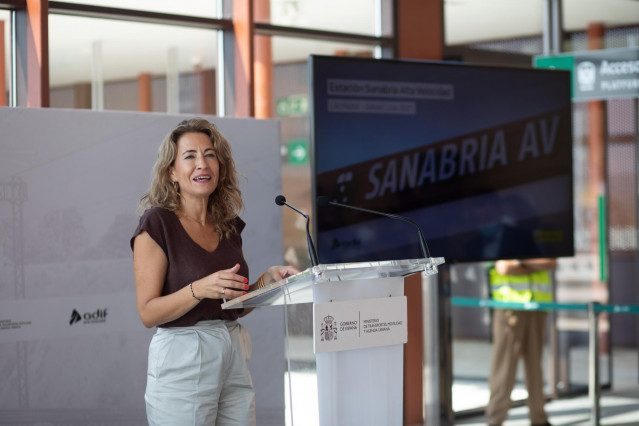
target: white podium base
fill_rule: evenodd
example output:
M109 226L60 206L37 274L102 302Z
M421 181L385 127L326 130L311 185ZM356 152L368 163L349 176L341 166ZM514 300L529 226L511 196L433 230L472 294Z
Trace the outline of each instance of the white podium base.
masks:
M316 359L320 426L362 425L401 426L403 419L403 344L316 354ZM340 301L370 299L386 297L399 297L404 295L404 277L376 279L374 286L364 280L356 280L321 284L314 287L313 298L314 304Z

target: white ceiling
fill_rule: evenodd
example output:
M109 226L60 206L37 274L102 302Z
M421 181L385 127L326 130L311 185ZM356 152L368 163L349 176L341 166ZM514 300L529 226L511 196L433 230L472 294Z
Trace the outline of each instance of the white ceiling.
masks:
M50 67L51 86L56 86L91 81L92 63L101 63L104 80L132 78L143 72L161 75L167 73L169 50L177 48L180 71L192 70L197 66L212 67L216 65L217 37L214 31L99 19L79 18L52 14L49 19ZM541 34L542 25L542 0L445 0L445 40L448 45L453 45ZM375 31L375 0L271 0L271 22L275 24L315 28L372 35ZM584 30L589 22L598 21L607 26L639 25L639 0L563 0L564 28L570 31ZM97 4L212 17L216 16L216 0L205 0L77 0L76 3ZM366 49L361 46L273 37L273 61L278 62L304 59L309 54L331 54L336 50L356 51ZM97 45L101 47L101 62L93 59ZM8 20L8 12L0 10L0 19ZM9 36L9 25L5 24L6 40ZM631 41L638 46L639 40Z
M543 0L445 0L445 36L447 44L452 45L541 34ZM600 22L609 27L639 24L639 0L563 0L563 26L565 31L578 31L586 29L590 22Z

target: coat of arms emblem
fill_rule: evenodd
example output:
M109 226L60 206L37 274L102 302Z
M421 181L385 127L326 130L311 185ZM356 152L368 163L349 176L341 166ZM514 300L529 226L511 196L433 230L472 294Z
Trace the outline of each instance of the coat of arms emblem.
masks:
M337 340L337 328L334 322L334 318L330 315L327 315L324 320L321 324L321 341L328 341Z

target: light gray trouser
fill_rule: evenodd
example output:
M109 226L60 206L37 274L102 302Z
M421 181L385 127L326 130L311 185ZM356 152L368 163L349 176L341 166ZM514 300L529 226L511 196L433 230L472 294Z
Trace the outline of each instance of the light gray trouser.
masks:
M188 327L159 328L153 337L149 349L147 384L145 396L148 423L153 426L217 425L255 425L254 393L248 367L251 350L250 338L247 331L235 321L214 320L200 322L194 326Z

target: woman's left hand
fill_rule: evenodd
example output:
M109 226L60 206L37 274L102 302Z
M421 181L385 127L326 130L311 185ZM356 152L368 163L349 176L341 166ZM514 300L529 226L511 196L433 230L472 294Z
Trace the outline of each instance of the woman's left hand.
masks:
M296 274L301 272L295 268L291 266L273 266L269 268L262 274L263 284L267 285L280 280Z

